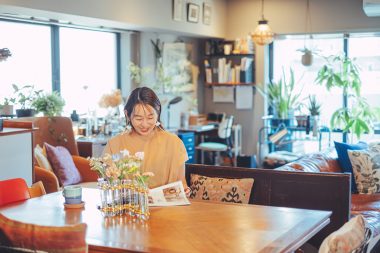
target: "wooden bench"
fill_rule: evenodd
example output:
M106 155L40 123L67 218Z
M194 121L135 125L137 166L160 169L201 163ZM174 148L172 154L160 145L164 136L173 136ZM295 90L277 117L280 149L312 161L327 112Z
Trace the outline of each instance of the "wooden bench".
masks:
M341 227L350 218L350 201L351 197L350 186L350 175L341 173L316 173L281 171L261 169L255 169L232 167L195 164L186 164L186 179L189 186L190 184L190 174L197 174L210 177L235 178L253 178L254 182L250 197L249 204L286 207L321 210L330 210L332 213L330 224L313 237L309 242L318 248L324 238Z

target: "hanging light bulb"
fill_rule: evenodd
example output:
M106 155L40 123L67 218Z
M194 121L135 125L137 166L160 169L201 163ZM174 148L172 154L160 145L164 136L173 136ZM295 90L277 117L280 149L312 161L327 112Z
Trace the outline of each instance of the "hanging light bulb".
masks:
M262 0L262 9L261 13L262 15L262 19L258 21L258 25L255 30L251 35L253 41L258 45L264 45L269 44L273 41L274 37L274 34L268 24L268 22L264 17L264 0Z

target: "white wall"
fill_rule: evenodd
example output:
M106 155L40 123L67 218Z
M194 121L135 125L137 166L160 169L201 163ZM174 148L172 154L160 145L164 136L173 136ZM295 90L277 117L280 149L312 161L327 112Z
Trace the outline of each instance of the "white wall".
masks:
M94 26L100 26L134 30L184 34L195 36L218 37L225 37L226 33L226 13L225 0L199 0L183 1L183 17L182 21L174 21L172 18L172 0L71 0L0 0L0 13L12 13L35 16L36 17L50 18L69 21L75 24ZM196 23L191 23L186 21L186 3L191 2L200 5L200 22ZM201 20L202 14L202 2L209 2L212 6L212 16L211 25L204 25Z
M352 31L380 31L380 17L367 17L364 12L362 6L362 0L309 0L312 23L312 32L317 33L327 33ZM290 34L305 33L306 29L305 23L306 19L306 0L264 0L264 17L269 21L269 25L276 34ZM227 21L227 38L231 39L243 36L254 30L257 25L257 21L261 18L261 1L257 0L228 0L227 5L228 12Z

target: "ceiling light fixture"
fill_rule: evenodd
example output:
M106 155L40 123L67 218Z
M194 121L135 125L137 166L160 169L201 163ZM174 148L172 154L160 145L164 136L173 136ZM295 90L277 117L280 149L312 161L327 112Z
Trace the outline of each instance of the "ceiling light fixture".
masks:
M254 33L251 34L252 40L258 45L264 45L269 44L273 41L274 37L274 34L268 24L268 19L267 21L264 17L264 0L262 0L261 18L262 19L258 21L258 25L255 30Z

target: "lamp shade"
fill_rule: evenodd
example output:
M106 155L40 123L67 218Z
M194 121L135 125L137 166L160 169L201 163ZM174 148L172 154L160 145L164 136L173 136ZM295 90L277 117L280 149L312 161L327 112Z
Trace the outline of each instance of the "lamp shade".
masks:
M274 34L268 24L268 21L263 19L259 21L258 20L258 25L255 30L254 33L251 34L252 39L256 44L260 45L264 45L269 44L273 41L274 37Z

